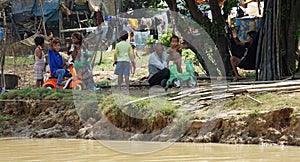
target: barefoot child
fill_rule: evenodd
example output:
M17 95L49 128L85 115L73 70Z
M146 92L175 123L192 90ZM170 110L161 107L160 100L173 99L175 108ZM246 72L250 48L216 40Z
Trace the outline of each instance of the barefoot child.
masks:
M127 89L129 90L129 85L130 67L130 62L134 61L133 60L133 54L131 45L127 42L126 41L128 38L128 34L126 31L122 31L120 34L120 42L116 44L114 56L114 66L116 63L116 67L114 73L114 74L118 75L118 89L121 89L121 85L123 81L123 76L125 77L125 81Z
M54 76L58 78L56 88L58 88L62 87L62 80L65 75L69 73L69 71L68 71L64 68L65 64L62 57L60 53L59 53L61 49L61 40L60 42L59 38L53 38L53 36L52 31L49 36L50 40L50 46L48 50L48 54L49 64L51 72L51 76Z
M135 49L136 46L134 42L132 42L130 43L133 51L133 58L134 56L132 63L130 64L131 66L130 67L132 76L134 76L136 69L136 58L137 56L140 60L140 57L137 52L136 47Z
M45 57L43 50L44 42L44 37L42 36L37 36L34 40L36 47L36 48L34 52L35 61L34 68L34 78L36 81L36 85L37 87L41 87L43 85L44 79L43 77L45 65L46 64Z

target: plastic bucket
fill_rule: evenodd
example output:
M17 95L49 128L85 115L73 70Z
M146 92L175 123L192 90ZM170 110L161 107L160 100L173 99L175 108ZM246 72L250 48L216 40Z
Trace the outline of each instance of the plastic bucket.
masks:
M5 89L13 89L17 87L18 87L18 79L19 77L17 75L13 74L4 74L5 76ZM0 79L0 83L2 82L1 80L1 76Z

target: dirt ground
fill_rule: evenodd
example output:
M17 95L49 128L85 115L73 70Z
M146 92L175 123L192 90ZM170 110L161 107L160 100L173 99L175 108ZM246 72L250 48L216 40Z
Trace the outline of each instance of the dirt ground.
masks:
M30 57L31 58L25 58L28 60L23 62L14 64L6 64L4 67L4 74L12 74L17 75L19 79L17 88L22 89L31 87L35 87L34 72L33 68L34 64L34 62L30 59L34 59ZM96 84L104 81L110 83L115 80L116 80L117 76L114 73L114 68L112 65L113 55L110 53L106 53L108 54L103 54L103 62L100 66L96 65L95 65L93 69L94 75L94 80ZM135 76L131 76L130 79L132 83L136 82L140 78L147 76L148 71L147 70L147 62L149 55L143 55L143 53L141 53L143 58L139 60L137 60L137 67ZM49 74L45 73L44 78L48 78ZM8 82L10 81L5 81Z

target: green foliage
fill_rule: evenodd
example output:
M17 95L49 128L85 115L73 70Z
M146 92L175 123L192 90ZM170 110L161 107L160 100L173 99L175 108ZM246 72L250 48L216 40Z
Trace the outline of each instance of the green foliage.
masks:
M151 37L151 38L146 41L146 45L153 45L155 43L156 39L155 39Z
M198 60L195 53L190 49L182 49L182 55L185 60L192 60L193 64L199 65L199 61Z
M3 121L7 121L11 120L11 118L6 116L3 116L1 110L0 113L0 122Z
M170 39L172 37L172 33L168 31L168 32L161 35L159 35L161 36L157 39L160 40L165 47L169 47L171 46ZM146 41L146 45L153 45L156 41L156 39L155 39L152 37Z
M101 104L100 109L106 114L107 112L111 112L115 115L119 115L122 111L127 113L128 114L134 114L138 116L144 116L144 118L154 118L157 114L161 114L166 117L170 117L173 118L176 116L177 112L178 106L173 104L170 102L166 102L166 98L158 99L150 99L138 101L130 105L126 106L121 106L122 103L118 102L122 99L121 98L126 102L132 101L137 99L137 97L128 96L116 94L115 95L111 95L106 97ZM158 106L158 105L153 103L166 103L163 105Z
M253 117L257 116L257 114L258 114L260 110L259 109L255 109L253 110L248 114Z
M126 0L122 0L122 10L120 11L125 12L132 10L144 8L166 8L166 6L164 6L161 2L161 0L145 0L141 1L133 0L130 1Z
M169 47L171 46L170 39L172 36L172 34L169 30L167 33L163 34L159 37L159 39L162 43L164 46Z

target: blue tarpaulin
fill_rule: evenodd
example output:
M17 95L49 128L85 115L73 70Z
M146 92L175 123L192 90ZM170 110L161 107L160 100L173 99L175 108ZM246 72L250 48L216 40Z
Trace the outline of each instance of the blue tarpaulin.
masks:
M40 7L38 1L39 0L12 0L12 12L14 16L15 21L18 22L24 21L28 20L34 16L41 17ZM41 0L43 8L45 19L45 21L53 21L58 20L59 16L58 17L59 3L60 0Z
M59 5L59 0L42 0L43 11L44 13L46 23L48 21L54 21L59 19L59 13L58 15ZM33 14L38 17L41 17L42 15L40 11L40 7L38 1L39 0L35 0L35 3L33 7Z
M2 28L0 28L0 41L3 39L4 33Z
M253 18L254 17L243 17L241 18L236 18L236 24L239 28L238 35L239 39L244 42L247 41L247 32L252 31L258 31L260 29L261 23L261 18L257 17Z

